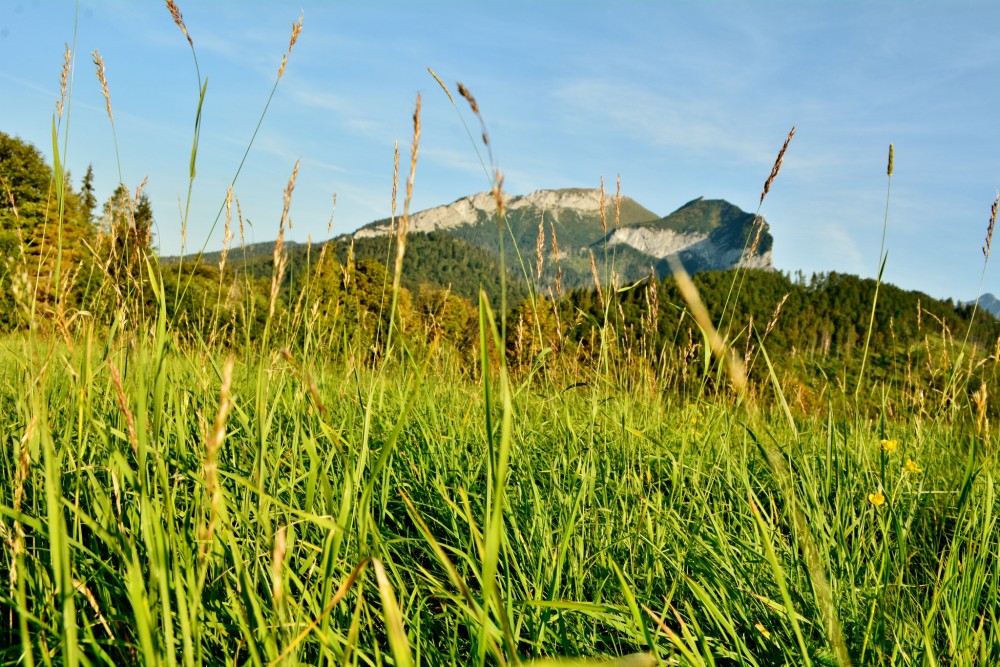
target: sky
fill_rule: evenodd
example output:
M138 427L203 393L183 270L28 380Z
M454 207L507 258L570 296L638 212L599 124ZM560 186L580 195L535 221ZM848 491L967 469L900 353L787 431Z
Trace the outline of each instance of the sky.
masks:
M246 242L268 242L277 236L285 189L296 161L301 161L291 207L290 240L318 242L390 215L394 141L399 140L403 175L408 168L415 99L422 95L421 136L411 212L437 206L489 188L489 181L462 118L477 136L478 124L461 98L456 108L426 70L430 66L452 90L462 81L477 99L508 193L571 187L613 187L620 174L623 193L661 216L698 197L725 199L752 213L789 128L797 127L779 175L761 208L773 231L775 268L791 273L837 271L875 278L886 219L886 281L940 298L975 299L984 267L983 247L991 207L1000 185L1000 3L896 1L784 2L591 0L368 2L178 0L206 87L184 251L221 248L224 223L216 221L231 181L245 219ZM77 187L89 163L94 167L98 199L105 200L121 180L133 189L147 178L161 254L180 253L199 87L192 51L162 1L4 0L0 4L0 130L35 144L51 162L52 128L66 42L74 51L69 113L60 120L60 150ZM114 120L110 123L90 53L96 48L104 60ZM303 30L268 106L293 23L302 16ZM1000 270L987 263L983 291L1000 294ZM889 143L895 146L894 176L885 175Z

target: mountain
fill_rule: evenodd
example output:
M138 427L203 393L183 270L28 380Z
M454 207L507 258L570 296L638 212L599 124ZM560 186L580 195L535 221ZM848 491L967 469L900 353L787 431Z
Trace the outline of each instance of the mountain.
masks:
M604 286L613 282L612 273L622 285L647 277L651 270L663 278L672 272L667 258L675 254L690 273L730 269L739 266L772 270L771 251L773 240L764 222L757 251L749 261L743 258L754 228L754 216L723 200L694 199L664 218L624 196L616 210L614 195L605 196L602 224L600 191L595 189L540 190L524 196L506 196L505 263L500 262L496 203L492 193L479 193L411 215L402 285L415 292L423 286L450 290L455 294L474 300L481 286L494 301L499 299L504 264L509 299L514 303L527 294L527 279L537 279L539 224L544 221L543 232L541 285L546 289L555 286L560 275L562 288L592 287L595 268ZM389 220L378 220L330 241L330 248L339 263L345 263L352 247L355 259L372 259L391 266L395 251ZM256 279L269 279L272 272L273 243L260 243L230 250L228 265L236 273L246 272ZM320 248L285 242L288 261L286 280L291 286L306 275ZM201 262L210 265L218 264L219 252L204 254ZM179 257L162 258L165 263L177 262Z
M753 240L755 216L723 200L707 200L698 197L662 219L636 224L616 230L609 235L608 245L624 244L660 261L677 254L689 272L730 269L739 266L773 270L772 251L773 240L766 222L753 258L743 259Z
M660 277L671 273L667 257L677 255L690 273L746 266L773 270L771 256L772 238L765 222L757 252L749 261L742 259L753 229L754 216L725 201L696 199L663 218L628 197L622 197L617 213L613 194L605 198L602 224L600 190L587 189L540 190L524 196L505 196L507 261L523 276L509 242L512 237L528 273L536 273L540 222L544 221L542 282L551 284L561 268L565 287L593 285L592 256L604 283L612 269L625 284L647 276L652 268ZM410 233L443 233L497 254L499 250L496 204L492 193L484 192L411 215ZM390 226L386 219L363 226L352 235L356 241L386 235Z
M991 293L984 293L979 300L979 308L991 314L1000 320L1000 299L999 299ZM972 305L976 302L972 301L967 303L967 305Z

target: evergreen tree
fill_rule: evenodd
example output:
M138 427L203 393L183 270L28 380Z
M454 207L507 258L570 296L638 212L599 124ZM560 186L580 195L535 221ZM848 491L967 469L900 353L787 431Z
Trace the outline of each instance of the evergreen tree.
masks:
M88 255L84 243L93 237L93 228L85 213L80 196L72 190L68 172L63 183L63 202L61 216L54 173L36 147L0 131L0 252L0 292L11 288L14 279L25 287L23 294L37 305L30 308L38 314L45 314L61 295L63 306L71 305L75 297L75 282ZM0 307L0 328L14 325L8 302ZM58 285L56 281L57 266L60 272Z
M96 214L97 202L93 184L94 178L93 168L92 164L88 164L87 170L82 183L80 194L83 214L88 222L92 224L95 222L94 218Z

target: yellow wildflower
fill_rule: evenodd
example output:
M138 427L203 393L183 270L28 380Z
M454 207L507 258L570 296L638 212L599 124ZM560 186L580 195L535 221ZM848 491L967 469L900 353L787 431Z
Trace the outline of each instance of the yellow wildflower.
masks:
M916 462L909 458L908 458L904 466L906 471L912 474L917 474L923 472L922 468L919 467Z
M885 502L885 497L882 492L878 492L868 495L868 500L870 504L876 507L882 506Z
M889 454L893 453L897 450L899 445L898 440L894 439L882 439L880 442L883 451Z

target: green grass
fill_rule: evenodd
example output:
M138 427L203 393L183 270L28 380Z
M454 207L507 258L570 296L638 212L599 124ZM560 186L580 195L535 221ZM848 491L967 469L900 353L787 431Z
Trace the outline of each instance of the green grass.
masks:
M1000 538L997 529L997 441L985 419L986 394L976 401L955 388L997 373L998 358L942 342L947 354L930 375L949 378L944 390L888 395L899 372L884 382L863 374L852 394L839 377L817 389L811 409L791 407L792 369L774 367L759 335L756 342L767 376L734 393L722 365L686 340L652 353L641 330L620 341L612 326L620 296L608 286L593 348L575 356L546 348L541 325L527 327L529 358L507 367L503 316L482 299L478 311L478 350L471 356L435 339L428 343L377 312L369 321L391 327L377 336L338 316L318 320L292 295L265 319L248 283L242 319L204 330L170 321L167 305L187 293L183 266L166 286L155 263L146 261L144 275L130 276L152 307L126 302L105 327L96 315L30 317L33 330L0 336L0 663L32 665L509 665L991 665L1000 663L997 623L1000 606ZM199 110L207 93L199 75ZM691 317L671 309L659 317Z
M783 415L753 414L720 401L682 404L646 385L585 371L575 386L536 376L506 383L492 371L491 389L458 371L446 350L372 370L346 360L292 360L268 353L235 364L227 431L217 454L221 499L215 520L205 472L207 441L217 415L224 354L167 348L162 363L165 390L157 400L155 340L131 348L90 338L73 347L23 336L6 338L2 350L2 528L10 546L3 554L3 662L180 664L502 664L554 656L619 656L648 651L664 664L836 664L823 625L830 612L837 615L855 664L996 664L1000 651L991 638L998 610L995 451L968 424L918 423L905 419L870 421L827 413L797 418L794 431ZM792 518L793 506L804 514L835 608L820 609ZM788 498L761 449L773 447L789 467ZM110 374L118 367L134 435ZM901 444L889 455L878 442L890 436ZM883 492L886 504L875 507L867 497ZM908 458L923 472L906 472Z

